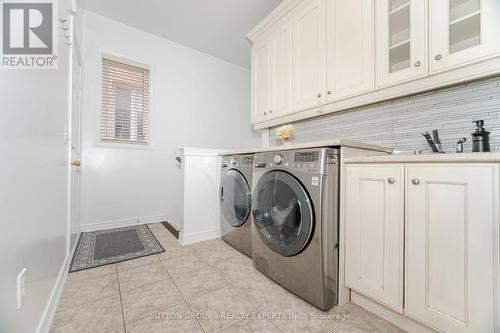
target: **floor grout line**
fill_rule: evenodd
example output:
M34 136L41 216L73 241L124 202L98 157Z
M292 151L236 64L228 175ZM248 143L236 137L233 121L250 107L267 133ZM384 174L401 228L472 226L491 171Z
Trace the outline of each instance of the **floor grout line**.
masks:
M163 262L162 263L163 268L168 275L172 281L175 287L183 299L185 303L193 314L195 314L195 318L198 324L202 331L206 333L206 331L203 327L200 322L188 301L187 300L181 292L175 281L166 268Z
M121 310L122 314L122 320L124 331L124 333L128 332L127 331L126 325L125 322L125 317L123 305L122 294L121 288L119 275L118 272L118 268L119 267L115 266L117 280L119 293Z

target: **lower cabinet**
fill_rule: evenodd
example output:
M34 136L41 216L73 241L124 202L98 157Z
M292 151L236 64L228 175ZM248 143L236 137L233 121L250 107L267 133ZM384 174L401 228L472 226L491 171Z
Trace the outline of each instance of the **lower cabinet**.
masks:
M388 165L360 165L358 166L348 166L347 171L346 188L348 189L346 199L346 282L347 286L367 296L372 298L397 311L403 313L403 269L404 219L404 167Z
M491 165L407 165L406 170L407 178L406 205L406 314L441 331L457 333L466 332L494 332L494 236L494 232L498 232L498 199L495 194L498 187L497 179L498 169Z
M496 332L499 328L499 323L495 324L499 319L498 302L500 282L499 268L499 169L497 164L432 164L413 163L409 164L351 164L346 166L346 195L345 199L346 233L346 283L348 287L388 307L441 332L465 333Z

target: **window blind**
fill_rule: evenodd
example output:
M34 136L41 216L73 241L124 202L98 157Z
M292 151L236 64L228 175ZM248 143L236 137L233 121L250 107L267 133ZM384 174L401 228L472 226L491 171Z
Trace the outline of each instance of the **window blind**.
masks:
M107 142L111 142L143 144L148 144L149 136L149 69L102 57L102 103L101 126L101 141Z

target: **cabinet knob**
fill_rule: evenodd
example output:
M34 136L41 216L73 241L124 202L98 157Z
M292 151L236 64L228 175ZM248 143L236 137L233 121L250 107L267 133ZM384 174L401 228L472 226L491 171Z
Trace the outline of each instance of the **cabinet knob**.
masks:
M327 94L330 95L332 94L332 91L328 91Z
M317 97L320 98L322 97L322 94L320 93L318 93Z
M415 185L419 185L420 183L419 179L418 178L414 178L413 180L412 178L412 184Z
M394 184L395 183L395 179L393 177L389 177L391 178L387 178L389 179L387 180L389 184Z
M435 56L435 60L439 61L440 60L442 59L442 55L440 54L439 54Z
M270 115L273 111L271 110L269 110Z
M414 65L416 67L420 67L421 66L421 62L420 61L416 61Z
M264 112L264 115L267 115L267 112Z

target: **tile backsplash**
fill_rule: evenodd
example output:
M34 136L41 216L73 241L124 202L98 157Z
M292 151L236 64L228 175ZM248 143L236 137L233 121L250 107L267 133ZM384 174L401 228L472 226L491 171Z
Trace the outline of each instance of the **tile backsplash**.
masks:
M475 126L471 121L484 119L486 130L490 131L490 142L492 151L500 149L500 76L482 80L380 103L343 112L335 113L295 123L296 130L294 139L294 143L299 143L338 138L350 139L383 146L397 150L412 151L428 148L425 138L420 133L438 128L445 152L455 152L456 142L463 137L468 138L465 147L465 152L470 152L472 147L470 134L475 131ZM282 144L274 135L274 127L270 134L270 145L274 146Z

